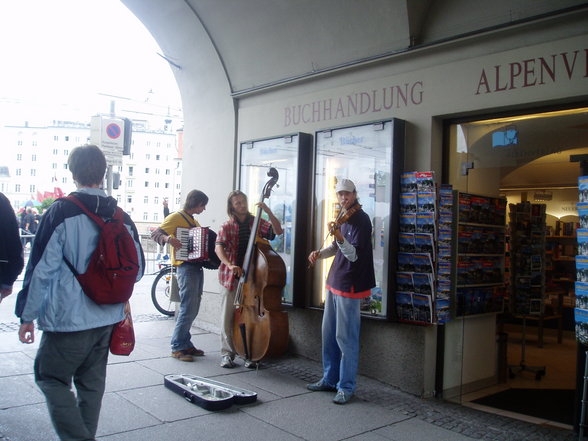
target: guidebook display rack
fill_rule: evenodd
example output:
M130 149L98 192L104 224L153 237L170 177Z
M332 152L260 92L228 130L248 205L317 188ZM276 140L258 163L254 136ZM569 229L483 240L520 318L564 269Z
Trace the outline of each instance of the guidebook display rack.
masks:
M545 273L546 225L545 204L534 204L525 201L515 204L509 204L510 258L510 269L511 285L510 307L514 317L522 320L521 359L519 364L509 366L509 375L512 379L517 373L525 371L534 373L537 381L545 374L545 366L527 366L525 357L527 320L543 320L545 316Z
M454 238L452 242L454 253L452 260L452 280L456 317L469 316L490 313L502 312L504 307L505 284L504 279L504 264L506 199L454 191L454 203L453 230Z

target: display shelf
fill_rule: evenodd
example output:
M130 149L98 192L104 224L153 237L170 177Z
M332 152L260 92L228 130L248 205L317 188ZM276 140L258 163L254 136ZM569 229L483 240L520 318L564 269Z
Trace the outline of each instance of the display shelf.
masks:
M532 204L528 202L523 202L509 205L510 255L510 263L511 311L514 315L535 316L544 315L546 253L545 252L546 246L545 233L546 229L545 218L545 204Z
M436 245L438 236L436 224L437 220L437 191L433 172L420 172L415 171L402 173L400 179L400 210L395 298L397 319L401 322L428 326L438 322L444 322L444 317L438 314L436 266L437 262Z
M569 289L566 284L573 285L563 280L573 276L573 273L555 273L561 263L566 264L572 261L572 269L574 260L563 254L564 250L571 253L569 246L560 244L560 240L566 241L574 236L546 235L545 204L533 204L528 201L509 205L510 253L511 300L510 306L513 317L537 323L537 347L543 347L543 335L545 321L558 320L558 343L561 343L563 317L562 312L565 297ZM573 241L568 241L573 248ZM554 304L551 299L557 299Z
M454 300L454 315L460 317L500 312L504 309L505 284L504 280L506 199L459 192L454 191L454 213L452 227L454 231L452 269L452 293Z
M563 312L563 308L573 307L574 303L575 293L574 285L576 280L576 270L575 263L577 251L576 234L572 235L550 235L546 236L546 263L545 272L547 304L550 304L549 299L554 297L554 291L559 291L563 293L561 305L557 310L561 315Z

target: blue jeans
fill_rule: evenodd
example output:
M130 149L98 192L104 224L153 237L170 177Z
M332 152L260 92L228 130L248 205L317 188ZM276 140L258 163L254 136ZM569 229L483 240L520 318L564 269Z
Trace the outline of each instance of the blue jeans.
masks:
M180 302L179 311L177 315L175 328L171 340L171 348L173 352L188 349L194 347L191 341L191 336L190 329L199 311L203 289L203 274L202 267L197 264L187 262L177 266L177 277L179 290Z
M351 394L355 391L359 358L360 312L361 299L356 299L335 295L328 289L325 301L325 306L322 324L322 335L323 381L332 386Z

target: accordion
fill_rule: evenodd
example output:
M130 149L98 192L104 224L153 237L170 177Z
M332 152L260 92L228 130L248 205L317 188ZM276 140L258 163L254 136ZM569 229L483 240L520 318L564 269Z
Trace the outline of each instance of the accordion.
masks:
M176 238L180 241L182 245L181 249L175 252L175 259L180 261L199 262L205 261L209 259L209 227L200 227L186 228L178 227L176 230Z

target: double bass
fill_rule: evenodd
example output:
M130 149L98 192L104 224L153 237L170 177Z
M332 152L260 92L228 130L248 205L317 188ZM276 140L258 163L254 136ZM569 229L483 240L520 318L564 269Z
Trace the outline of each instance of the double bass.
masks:
M261 204L265 199L270 197L271 191L279 179L278 171L271 167L267 174L271 178L264 186L249 239L242 268L243 270L236 290L234 306L233 343L235 351L238 355L247 360L258 361L266 357L272 358L284 354L288 346L289 330L287 313L282 310L282 291L285 285L286 277L286 268L283 260L272 248L268 241L257 236L261 217Z

